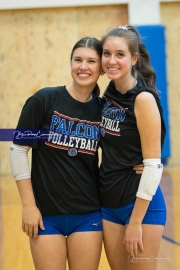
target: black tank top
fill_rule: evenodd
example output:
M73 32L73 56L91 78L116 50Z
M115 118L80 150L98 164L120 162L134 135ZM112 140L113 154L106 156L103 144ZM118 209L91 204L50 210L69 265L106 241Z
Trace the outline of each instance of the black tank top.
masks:
M140 93L144 91L150 92L156 100L159 110L161 118L161 145L163 145L165 134L165 125L163 119L162 109L158 95L154 91L147 87L147 86L143 80L138 80L137 85L132 89L131 89L124 94L119 93L116 89L113 81L111 81L103 97L105 101L102 112L101 133L102 161L100 168L100 189L101 205L105 207L112 207L114 208L123 206L135 200L138 187L141 175L137 175L133 169L133 165L142 163L143 159L142 154L140 138L136 123L136 118L134 112L134 107L136 96ZM147 108L149 111L151 108Z

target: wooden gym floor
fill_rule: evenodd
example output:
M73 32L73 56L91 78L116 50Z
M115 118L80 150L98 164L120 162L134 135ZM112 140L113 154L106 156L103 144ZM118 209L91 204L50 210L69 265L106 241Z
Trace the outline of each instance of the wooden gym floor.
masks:
M21 212L22 208L18 192L13 177L1 177L0 180L0 270L34 270L29 247L28 237L21 231ZM164 168L163 178L161 182L161 186L165 197L168 214L167 221L161 245L160 253L158 257L158 270L180 270L180 168ZM110 270L103 249L99 269L100 270Z

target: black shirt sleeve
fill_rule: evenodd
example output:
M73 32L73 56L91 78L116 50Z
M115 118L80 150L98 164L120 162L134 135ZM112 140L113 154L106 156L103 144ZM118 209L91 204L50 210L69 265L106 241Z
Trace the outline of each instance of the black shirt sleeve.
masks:
M30 132L33 134L37 134L38 130L42 128L45 121L46 114L51 103L53 98L53 92L52 88L43 88L35 93L34 95L28 98L24 105L22 109L16 129L15 135L14 138L13 143L23 145L29 146L36 149L38 141L35 136L30 136ZM24 135L28 133L28 137Z

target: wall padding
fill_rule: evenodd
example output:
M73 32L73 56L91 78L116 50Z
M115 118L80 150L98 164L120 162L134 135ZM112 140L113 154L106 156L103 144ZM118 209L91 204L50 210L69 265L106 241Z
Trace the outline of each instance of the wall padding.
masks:
M166 40L167 62L168 85L169 105L170 132L171 144L171 156L168 162L170 166L180 166L180 134L179 136L180 130L180 115L179 111L180 105L180 14L180 2L175 3L161 3L161 22L166 28Z

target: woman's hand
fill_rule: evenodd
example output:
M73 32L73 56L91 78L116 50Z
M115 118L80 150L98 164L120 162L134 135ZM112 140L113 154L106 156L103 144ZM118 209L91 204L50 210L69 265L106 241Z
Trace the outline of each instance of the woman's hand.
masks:
M42 217L42 216L38 208L34 205L23 206L22 221L22 228L23 232L25 232L29 237L33 239L37 239L38 235L38 224L43 231L45 229L43 224Z
M133 169L134 170L136 171L136 174L142 174L144 168L144 164L138 164L134 166Z
M129 223L126 228L124 239L124 241L123 243L125 244L127 252L134 257L134 256L138 256L138 251L140 250L142 253L144 250L142 239L142 228L141 223Z

